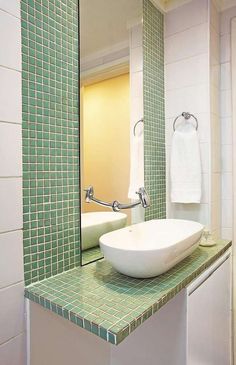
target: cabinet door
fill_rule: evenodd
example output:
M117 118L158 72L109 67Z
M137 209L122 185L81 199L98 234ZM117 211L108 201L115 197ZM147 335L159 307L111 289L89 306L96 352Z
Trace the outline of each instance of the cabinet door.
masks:
M228 258L222 264L211 273L209 277L204 279L193 291L189 293L187 303L187 326L188 330L187 339L187 365L231 365L231 278L231 271L230 258Z

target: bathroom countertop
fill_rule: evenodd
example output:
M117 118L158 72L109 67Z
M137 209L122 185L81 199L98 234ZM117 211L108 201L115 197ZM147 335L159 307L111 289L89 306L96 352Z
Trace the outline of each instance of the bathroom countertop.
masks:
M118 344L147 319L196 278L225 252L231 245L230 241L219 240L215 246L197 248L192 255L182 261L166 273L152 279L137 279L125 276L115 271L107 261L101 260L83 267L79 267L28 286L25 290L25 296L31 300L54 312L113 344Z

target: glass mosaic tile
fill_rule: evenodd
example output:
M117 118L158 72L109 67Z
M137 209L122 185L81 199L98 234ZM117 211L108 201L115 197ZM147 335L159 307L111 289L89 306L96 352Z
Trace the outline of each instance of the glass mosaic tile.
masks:
M143 97L144 103L144 148L145 170L145 185L151 200L151 207L145 210L145 219L166 218L166 169L165 146L165 125L164 102L164 15L148 0L143 0L143 87L144 93Z
M82 251L82 264L85 265L98 259L103 258L103 255L101 251L100 247L95 247Z
M67 319L75 324L113 344L118 344L147 319L171 299L219 258L231 246L231 242L225 241L219 241L215 247L198 247L192 255L185 259L166 273L152 279L136 279L117 273L106 260L102 260L83 267L76 268L29 286L25 290L25 296L31 300Z
M24 268L26 285L75 267L80 264L80 212L79 189L79 132L78 107L79 93L78 30L78 0L45 0L41 1L21 0L22 50L22 113L23 121L22 125L23 143L23 229L24 251Z

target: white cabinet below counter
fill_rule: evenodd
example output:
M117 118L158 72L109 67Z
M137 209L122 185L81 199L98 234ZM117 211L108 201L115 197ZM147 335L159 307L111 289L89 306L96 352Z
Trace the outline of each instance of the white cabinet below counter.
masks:
M228 253L223 256L187 288L187 365L227 365L231 364L231 277L231 258Z

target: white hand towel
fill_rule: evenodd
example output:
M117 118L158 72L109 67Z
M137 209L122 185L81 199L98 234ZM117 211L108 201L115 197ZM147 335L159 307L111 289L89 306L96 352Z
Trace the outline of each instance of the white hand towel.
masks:
M138 134L136 131L136 135L132 138L131 142L130 161L130 182L128 194L128 198L137 200L139 196L135 193L139 190L140 187L144 187L144 144L143 131Z
M174 203L200 203L201 197L201 167L200 150L198 137L196 129L190 128L177 130L173 133L171 153L171 169L170 173L171 179L171 201Z

